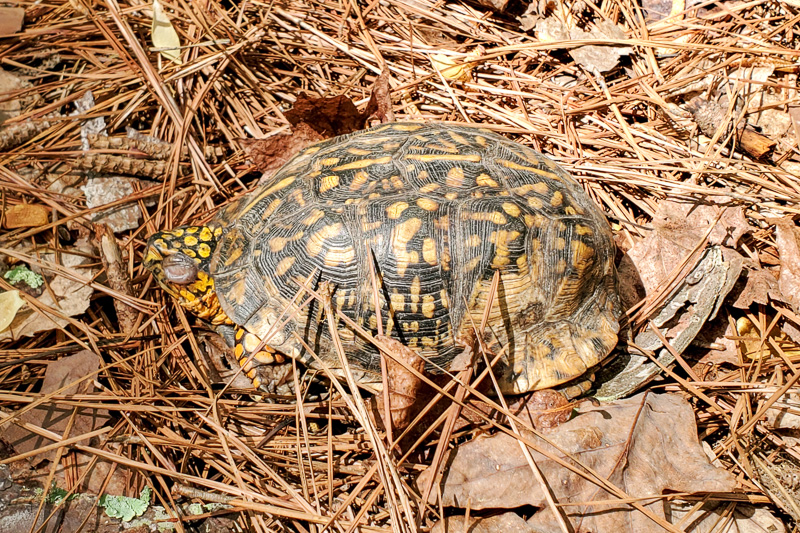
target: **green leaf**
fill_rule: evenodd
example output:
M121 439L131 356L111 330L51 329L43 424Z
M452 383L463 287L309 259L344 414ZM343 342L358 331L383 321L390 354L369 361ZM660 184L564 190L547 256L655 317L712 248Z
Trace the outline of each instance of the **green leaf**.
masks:
M151 489L148 487L144 487L139 498L134 498L122 496L108 495L101 496L98 505L104 507L106 515L112 518L118 518L125 522L131 521L134 517L142 516L149 506L151 495Z

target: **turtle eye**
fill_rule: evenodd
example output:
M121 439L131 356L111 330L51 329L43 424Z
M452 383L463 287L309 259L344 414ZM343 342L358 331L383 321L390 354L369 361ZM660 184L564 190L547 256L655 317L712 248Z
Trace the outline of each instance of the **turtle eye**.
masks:
M165 278L168 282L180 285L187 285L197 280L198 269L197 265L193 259L182 253L179 252L168 256L162 260L162 266Z

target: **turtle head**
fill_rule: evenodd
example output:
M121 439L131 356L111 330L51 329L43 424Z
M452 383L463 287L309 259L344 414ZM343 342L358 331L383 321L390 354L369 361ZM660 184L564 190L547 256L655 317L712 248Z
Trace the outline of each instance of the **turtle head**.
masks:
M145 248L143 264L152 274L161 287L175 298L182 307L199 317L210 321L214 324L230 323L229 319L221 309L215 292L213 279L210 273L211 258L222 229L205 226L183 226L171 230L157 233L151 236Z

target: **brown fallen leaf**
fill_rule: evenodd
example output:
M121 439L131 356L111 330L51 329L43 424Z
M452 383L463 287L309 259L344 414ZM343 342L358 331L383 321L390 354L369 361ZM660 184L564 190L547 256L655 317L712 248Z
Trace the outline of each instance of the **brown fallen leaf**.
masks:
M260 183L271 178L274 173L302 149L325 138L309 125L303 122L294 126L291 132L276 135L263 139L239 139L247 158L251 160L258 170L264 173Z
M636 266L647 293L653 292L667 277L676 265L680 264L694 247L698 244L710 226L719 218L709 236L709 243L734 248L742 236L753 229L746 220L741 207L720 205L727 198L717 197L710 197L711 204L689 203L673 201L662 201L655 212L652 223L653 231L644 239L635 245L627 254Z
M23 8L8 7L2 7L0 10L0 36L5 36L5 37L18 32L22 29L24 19L25 11Z
M374 116L382 123L394 120L391 105L389 81L389 71L384 71L376 80L372 90L371 96L364 113L360 113L353 102L342 95L331 98L311 98L303 94L298 97L292 109L286 112L285 116L292 125L291 131L262 139L239 139L246 155L263 174L259 184L269 180L275 172L305 147L330 137L347 134L364 128L368 120Z
M510 512L484 518L480 517L451 516L437 522L431 529L431 533L458 533L462 532L477 533L540 533L540 530L536 530L531 526L520 516L515 513Z
M776 244L780 260L780 267L778 284L783 300L790 304L796 313L800 308L800 230L792 220L787 218L782 218L770 221L776 226Z
M134 297L131 281L127 269L127 264L123 262L122 253L112 230L104 224L94 226L94 235L107 278L108 285L113 289L123 294ZM133 334L140 313L119 298L114 298L113 303L122 332L128 335Z
M377 77L372 89L371 95L363 115L366 123L374 117L381 123L391 122L395 121L392 107L390 93L391 90L389 82L390 78L390 70L385 70Z
M730 492L737 486L731 473L711 465L698 441L695 420L691 405L678 395L658 395L647 393L596 407L584 402L578 416L547 434L549 441L629 494L638 498L661 495L667 490L681 492ZM525 506L544 507L527 522L544 531L560 530L549 511L540 485L535 479L515 437L502 433L491 437L472 441L454 449L446 460L449 465L441 484L441 504L447 507L469 507L473 510L488 509L511 509ZM590 504L595 501L616 499L613 495L532 449L533 458L549 485L557 502L567 504L563 508L575 531L616 531L620 532L663 531L656 523L626 504ZM566 461L567 456L540 438L526 434L526 438ZM665 519L665 501L658 500L645 506L655 515ZM430 468L419 477L417 485L423 487L431 474ZM436 489L429 500L434 505Z
M413 373L405 368L398 360L404 362L419 372L424 370L424 360L418 355L416 351L406 346L396 339L383 335L379 335L375 338L390 349L388 354L382 351L381 355L385 362L392 428L402 429L408 426L412 412L412 408L418 396L419 389L422 385L422 380ZM385 415L384 410L379 408L380 412Z
M593 40L597 41L624 40L626 36L623 30L610 20L602 20L587 31L577 27L569 27L555 16L550 16L545 19L539 20L536 25L536 33L540 41L553 42L569 40ZM634 50L629 46L610 43L606 45L586 45L569 50L570 54L576 62L591 72L606 72L614 68L619 62L620 57L630 54Z
M547 430L557 427L570 419L572 415L572 403L561 393L553 389L537 390L520 401L508 405L509 409L518 416L529 423L537 430Z
M88 308L94 289L90 286L61 275L57 275L49 281L48 289L35 299L44 309L40 310L29 305L19 311L9 327L0 333L0 340L13 339L34 335L39 332L64 327L69 321L65 318L82 314ZM75 274L78 278L91 279L95 272L92 268L79 268L92 260L93 250L88 244L78 241L75 246L75 251L80 252L81 256L63 250L60 255L61 266ZM40 254L42 261L55 262L55 255L51 253ZM53 312L47 310L52 308Z
M42 226L47 224L50 219L50 210L46 206L39 204L23 204L14 205L5 211L4 224L7 229L26 228Z
M347 134L362 129L365 122L365 118L349 98L343 95L330 98L312 98L302 93L297 98L292 109L283 114L293 126L303 123L307 124L324 138Z
M107 410L90 407L80 407L52 402L47 402L19 416L20 423L28 423L46 430L62 435L74 414L70 436L76 436L90 432L104 425L110 418ZM80 380L77 384L57 394L61 396L90 393L94 390L92 373L99 369L101 361L99 356L88 350L84 350L47 365L40 394L44 395L55 392L65 385ZM3 436L14 448L17 452L24 453L49 445L52 441L16 424L5 425ZM37 461L53 459L54 450L37 455Z
M749 271L745 287L742 289L737 298L733 303L733 306L740 309L748 309L752 303L764 305L769 303L770 298L775 300L782 301L782 296L778 286L778 282L773 274L767 270L762 268L756 268Z

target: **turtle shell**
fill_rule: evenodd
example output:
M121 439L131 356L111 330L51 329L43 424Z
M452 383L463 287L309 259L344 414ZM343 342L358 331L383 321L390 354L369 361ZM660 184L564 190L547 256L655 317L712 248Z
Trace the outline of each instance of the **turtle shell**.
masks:
M232 321L265 340L273 348L313 366L340 367L322 307L301 286L315 290L326 286L334 306L366 332L376 335L379 315L384 332L420 353L431 372L443 371L488 316L482 336L488 349L503 356L496 372L506 393L546 388L568 381L604 359L617 342L620 310L613 259L615 252L609 224L578 183L549 158L486 130L451 124L392 123L324 141L303 150L258 188L222 212L212 224L224 230L211 261L211 272L222 308ZM362 333L339 319L337 326L347 359L361 385L380 383L380 354ZM376 307L370 263L380 288ZM495 273L500 273L496 293L490 296Z

